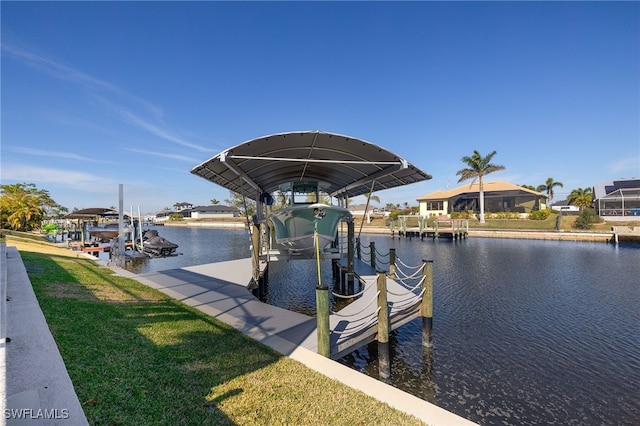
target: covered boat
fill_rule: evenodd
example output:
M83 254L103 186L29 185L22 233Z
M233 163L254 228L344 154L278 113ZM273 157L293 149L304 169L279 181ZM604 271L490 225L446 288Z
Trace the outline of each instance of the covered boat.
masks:
M292 182L281 185L279 194L283 199L288 201L286 206L275 210L268 215L275 229L275 235L276 243L286 248L291 255L299 255L310 258L314 256L315 242L315 232L318 231L318 243L321 251L327 246L335 241L338 224L343 220L349 220L353 217L347 208L321 203L321 193L322 183L315 181L303 181L301 182Z
M349 220L351 216L346 208L348 198L430 179L430 175L417 168L404 159L378 146L353 137L319 131L304 131L269 135L248 141L228 149L193 168L191 173L257 202L256 222L270 221L275 231L275 243L292 254L314 256L313 235L317 228L321 249L336 239L338 223L342 220Z

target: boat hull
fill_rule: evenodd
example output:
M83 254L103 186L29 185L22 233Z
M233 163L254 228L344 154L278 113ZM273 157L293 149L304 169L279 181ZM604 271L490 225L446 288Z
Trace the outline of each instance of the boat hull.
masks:
M335 206L317 204L315 205L304 205L289 207L277 210L271 213L270 218L274 226L276 243L288 250L290 254L310 258L315 257L314 231L317 221L319 248L321 252L326 247L335 240L339 222L351 217L351 213L347 209Z

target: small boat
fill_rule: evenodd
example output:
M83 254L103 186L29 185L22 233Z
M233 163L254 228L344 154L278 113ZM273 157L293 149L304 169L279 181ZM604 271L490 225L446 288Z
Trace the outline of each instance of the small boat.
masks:
M340 221L352 219L351 213L346 208L316 202L321 198L322 183L313 181L287 183L280 187L280 193L285 195L285 199L289 200L290 205L280 209L272 211L269 217L274 226L276 243L287 249L290 255L297 255L308 258L313 258L315 254L315 229L318 233L318 246L320 253L336 239L337 228Z
M150 257L166 257L174 255L178 245L171 242L159 236L157 230L145 230L142 235L142 243L138 245L138 249Z
M88 231L89 235L93 237L99 241L108 241L119 236L119 223L107 223L102 225L89 226ZM125 234L130 232L130 227L125 227L124 230Z

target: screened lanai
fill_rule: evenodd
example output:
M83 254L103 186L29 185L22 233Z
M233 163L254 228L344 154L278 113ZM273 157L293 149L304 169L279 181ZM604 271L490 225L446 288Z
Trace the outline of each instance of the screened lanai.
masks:
M600 217L610 220L627 220L640 219L640 179L617 180L594 188L595 200L594 204Z

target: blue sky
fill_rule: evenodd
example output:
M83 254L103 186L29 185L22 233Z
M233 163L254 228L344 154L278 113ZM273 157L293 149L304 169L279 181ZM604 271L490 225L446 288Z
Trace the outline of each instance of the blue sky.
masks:
M31 182L48 191L56 202L69 208L118 206L118 184L124 184L125 204L149 213L182 201L200 205L229 198L228 191L189 173L190 169L228 147L265 135L298 130L320 130L353 136L381 146L404 157L433 176L432 180L375 194L385 203L417 205L416 198L434 191L459 186L456 172L464 167L461 158L477 150L484 155L497 150L493 163L507 167L486 179L538 186L551 176L565 185L554 192L556 201L574 189L620 178L640 177L640 2L17 2L3 1L0 6L2 34L1 91L1 183Z

